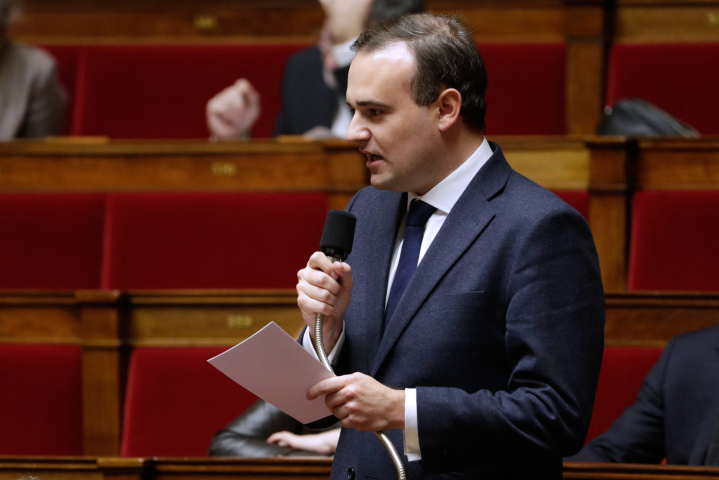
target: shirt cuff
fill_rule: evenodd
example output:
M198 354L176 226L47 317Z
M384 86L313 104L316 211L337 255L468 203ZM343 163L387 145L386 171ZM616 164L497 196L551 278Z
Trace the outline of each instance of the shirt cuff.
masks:
M343 320L343 326L341 334L339 338L331 352L329 353L328 358L330 364L334 365L337 358L341 350L345 340L345 326ZM319 361L319 358L317 354L314 349L313 343L309 333L311 328L307 327L304 332L302 342L302 346L309 352Z
M404 440L404 452L409 462L417 461L421 460L421 455L419 441L417 412L416 389L408 387L405 391L405 417Z
M356 53L350 49L351 45L355 42L356 38L340 44L331 46L332 54L335 60L337 68L342 68L346 67L350 65Z

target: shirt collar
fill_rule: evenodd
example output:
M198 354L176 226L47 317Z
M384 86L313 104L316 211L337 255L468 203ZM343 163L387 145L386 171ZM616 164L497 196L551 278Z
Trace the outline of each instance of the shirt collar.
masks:
M408 192L408 198L407 209L413 199L417 198L431 205L445 214L449 214L451 210L466 188L482 167L489 159L493 153L491 148L485 138L477 150L463 163L449 175L424 195L420 196L412 192Z

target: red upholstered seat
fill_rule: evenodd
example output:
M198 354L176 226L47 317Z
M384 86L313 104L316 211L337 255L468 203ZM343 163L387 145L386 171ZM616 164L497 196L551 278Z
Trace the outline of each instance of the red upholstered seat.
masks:
M121 455L134 457L169 456L205 456L213 435L248 407L257 398L232 381L209 364L207 360L227 349L220 347L205 347L201 348L136 348L131 356L124 413L124 422Z
M0 344L0 378L2 382L2 392L0 396L0 455L83 455L82 393L81 386L81 351L80 346Z
M628 289L633 290L696 291L719 291L719 195L719 191L642 191L634 196L628 278Z
M589 192L585 190L566 190L562 191L552 191L564 201L584 216L585 219L589 220Z
M296 272L305 265L311 253L317 250L327 210L326 194L312 193L287 194L273 193L156 193L152 194L117 194L108 197L106 238L103 271L103 288L126 289L294 288L297 280Z
M79 58L84 47L73 45L41 45L39 47L51 54L57 62L58 76L61 83L65 88L68 94L68 100L63 133L69 136L72 132L72 124L74 113L74 109L76 94L77 71Z
M488 104L486 122L488 135L562 135L567 133L566 124L565 88L566 80L566 47L564 43L533 44L525 43L486 43L479 46L487 68L489 84L486 97Z
M658 360L662 352L662 348L622 347L605 347L603 359L591 423L587 437L588 442L608 429L611 425L623 412L625 408L633 404L644 378Z
M683 121L687 122L703 134L719 134L719 117L716 113L719 109L719 67L719 43L644 44L616 44L612 50L608 75L607 96L607 104L612 105L618 100L635 97L641 98L657 106Z
M100 287L100 280L104 211L104 195L96 194L4 194L0 195L0 267L0 289L91 289Z
M262 113L253 130L254 137L271 137L274 130L274 122L280 107L281 79L288 56L306 46L291 44L273 45L148 45L92 46L87 48L80 65L77 106L73 133L77 135L101 135L116 138L142 139L151 138L207 138L209 134L205 119L205 105L211 97L241 77L248 78L261 95Z

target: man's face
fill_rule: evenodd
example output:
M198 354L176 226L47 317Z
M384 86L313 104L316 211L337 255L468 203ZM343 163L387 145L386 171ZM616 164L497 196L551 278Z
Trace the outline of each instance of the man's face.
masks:
M399 42L378 51L357 54L350 67L347 95L347 103L355 110L346 140L358 144L361 152L367 156L367 166L370 172L372 185L377 188L400 192L406 191L424 194L444 177L438 153L442 140L437 124L439 113L438 105L418 106L411 97L409 85L416 68L414 60L405 43Z

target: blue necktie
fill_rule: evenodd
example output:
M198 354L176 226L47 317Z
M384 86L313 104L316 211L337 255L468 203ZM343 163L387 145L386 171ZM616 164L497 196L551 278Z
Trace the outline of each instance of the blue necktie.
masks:
M394 278L386 307L383 326L383 331L387 326L398 303L417 266L426 223L430 217L437 209L420 200L412 200L408 214L405 233L398 265Z

